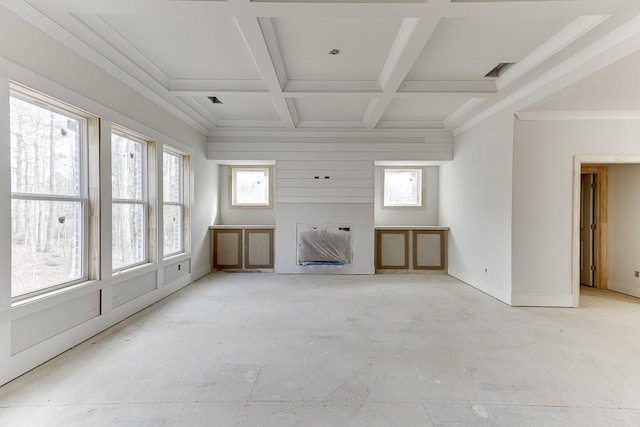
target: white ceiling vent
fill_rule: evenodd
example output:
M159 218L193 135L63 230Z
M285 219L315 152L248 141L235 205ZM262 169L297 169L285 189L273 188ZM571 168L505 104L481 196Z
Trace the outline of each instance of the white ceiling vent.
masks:
M490 71L485 75L485 78L497 78L503 75L509 68L515 64L516 63L500 63L497 65Z

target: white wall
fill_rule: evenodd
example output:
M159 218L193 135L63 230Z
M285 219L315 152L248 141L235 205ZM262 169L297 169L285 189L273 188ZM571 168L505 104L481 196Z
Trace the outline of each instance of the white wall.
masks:
M448 246L448 264L449 274L505 302L510 303L511 291L511 187L512 165L513 117L511 112L502 112L456 137L454 143L454 161L440 166L440 181L439 224L450 227Z
M423 167L424 184L425 186L424 192L425 202L423 208L411 209L386 209L382 208L382 200L383 194L382 181L382 167L375 167L375 175L374 180L375 184L374 221L376 226L438 226L439 183L439 167L434 166L430 167Z
M209 250L207 226L216 220L218 167L205 159L205 136L179 120L13 14L0 6L0 154L1 162L0 175L0 223L5 224L0 247L0 385L49 359L182 287L209 271ZM191 221L191 252L114 276L103 266L110 265L110 190L108 186L110 165L109 144L103 144L101 161L103 189L100 196L102 205L102 279L58 292L45 298L12 306L10 298L10 234L7 230L10 201L8 154L8 83L10 79L96 115L103 120L103 133L107 133L111 122L117 123L158 141L159 145L168 144L189 153L191 160L192 205L189 209Z
M640 297L640 278L634 277L634 272L640 270L640 165L612 165L608 166L609 176L608 246L608 289Z
M229 192L229 166L222 164L219 168L219 194L220 224L227 225L275 225L275 215L274 202L271 208L231 208ZM274 167L274 172L272 178L272 192L275 187L276 172Z
M208 226L219 223L219 214L221 202L218 192L219 184L219 166L205 158L203 151L192 154L192 162L195 170L193 188L193 208L191 213L192 221L192 269L196 278L209 273L211 266L210 242Z
M574 155L640 155L639 137L640 133L640 121L614 121L608 120L586 121L517 121L515 127L514 169L513 186L513 304L518 305L549 305L572 306L572 240Z

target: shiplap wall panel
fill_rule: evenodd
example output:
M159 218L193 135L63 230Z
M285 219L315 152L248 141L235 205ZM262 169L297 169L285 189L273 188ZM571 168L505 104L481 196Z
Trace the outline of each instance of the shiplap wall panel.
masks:
M308 187L304 188L279 188L279 195L282 197L308 197L311 190L314 196L325 197L339 196L342 197L368 197L371 192L371 188L356 188L344 187L340 188L314 187Z
M371 179L373 176L373 161L340 161L310 160L297 160L295 161L278 161L277 164L278 171L285 170L289 170L308 171L310 175L318 171L335 170L362 170L371 171Z
M369 180L371 177L371 171L367 168L365 169L322 169L322 172L331 177L331 179L362 179ZM323 178L326 175L313 174L314 170L286 169L278 169L278 178L283 179L308 179L311 177L319 176Z
M371 184L370 180L366 179L335 179L332 177L326 180L323 176L318 179L283 179L279 178L278 182L279 188L283 189L286 188L370 188Z
M277 161L276 166L276 203L374 203L374 163L370 161L314 161L304 160L302 161Z
M371 204L372 197L368 196L364 197L346 196L342 197L338 196L327 196L323 197L319 196L309 196L305 197L293 196L283 196L278 198L278 203L286 203L323 204L335 203L342 204Z

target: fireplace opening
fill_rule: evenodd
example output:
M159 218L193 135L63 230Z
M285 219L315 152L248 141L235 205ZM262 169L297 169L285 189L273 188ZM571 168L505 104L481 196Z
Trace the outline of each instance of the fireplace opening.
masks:
M298 265L303 266L340 266L352 264L352 245L351 226L347 224L299 224L297 226L297 253Z

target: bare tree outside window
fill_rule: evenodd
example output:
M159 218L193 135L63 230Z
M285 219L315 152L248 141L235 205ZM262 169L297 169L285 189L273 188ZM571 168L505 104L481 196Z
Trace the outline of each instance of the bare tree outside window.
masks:
M111 137L112 195L112 270L119 270L147 262L147 214L148 208L146 190L147 179L145 167L147 143L124 134L113 132Z
M163 245L165 257L171 255L179 253L184 250L183 237L184 218L183 197L183 173L184 157L176 153L165 151L163 154L163 235L164 241Z
M58 285L77 281L86 277L85 256L86 215L87 197L83 153L86 147L86 119L20 95L12 95L10 99L11 207L12 279L12 297L22 296Z

